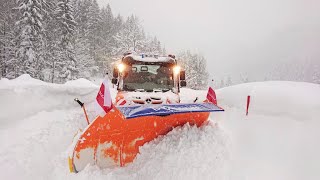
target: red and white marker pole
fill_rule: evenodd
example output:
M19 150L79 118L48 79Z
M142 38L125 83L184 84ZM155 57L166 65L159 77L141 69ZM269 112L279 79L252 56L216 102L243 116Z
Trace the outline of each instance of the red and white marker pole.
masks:
M249 107L250 103L250 100L251 96L249 94L247 97L247 101L246 112L246 116L248 116Z

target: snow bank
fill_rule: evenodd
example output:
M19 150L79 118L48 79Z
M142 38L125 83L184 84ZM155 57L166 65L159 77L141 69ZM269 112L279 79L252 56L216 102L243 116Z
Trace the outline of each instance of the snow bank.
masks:
M167 135L156 140L146 145L141 148L141 154L132 166L135 166L139 173L138 179L158 179L227 179L226 173L228 169L227 165L229 158L229 142L227 136L223 130L214 124L210 124L201 128L193 127L186 125L184 127L175 129Z
M79 88L84 87L95 87L97 86L90 81L86 79L82 78L75 80L66 82L64 85L68 87L75 87Z
M28 75L23 75L15 79L9 80L4 78L0 80L0 105L1 109L0 118L0 123L2 127L6 124L9 124L13 122L30 116L42 111L50 111L56 109L69 109L72 107L76 107L77 105L73 100L75 97L79 98L85 102L91 102L96 94L98 87L89 81L82 79L71 81L63 85L61 84L53 84L40 81L32 78Z
M4 78L0 80L0 140L1 144L0 155L0 166L2 179L51 179L52 175L52 171L61 161L66 166L66 150L72 141L73 137L79 128L85 127L86 125L82 110L73 100L76 96L89 105L93 101L99 87L86 80L82 79L71 81L65 84L53 84L40 81L32 78L28 75L23 75L15 79L9 80ZM93 114L89 112L92 118Z
M229 87L218 90L217 93L218 101L222 103L222 105L227 107L240 109L245 111L246 105L246 99L249 94L251 97L250 112L256 114L266 114L269 116L276 116L289 117L298 120L308 119L315 118L314 114L318 112L320 108L320 85L311 83L275 81L270 81L268 82L260 82L243 84Z
M15 86L28 85L42 85L46 84L46 83L40 80L35 79L31 77L31 76L27 74L24 74L13 80L9 80L5 78L1 78L0 81L0 88L6 88Z
M233 179L267 179L265 180L274 179L319 179L320 175L320 169L319 165L320 159L320 144L318 139L320 135L319 129L320 125L319 119L320 115L320 86L315 84L296 82L258 82L238 85L221 89L217 91L218 100L221 106L225 108L226 112L222 114L213 115L228 132L232 142L230 169L229 176ZM246 99L247 95L251 95L251 100L249 116L245 116Z
M164 137L161 137L152 142L145 145L140 149L141 153L137 158L134 163L124 168L106 169L102 170L95 166L89 166L78 174L70 174L66 176L72 179L80 180L93 179L145 179L217 179L226 179L227 165L229 156L228 147L228 138L222 129L211 124L202 128L190 127L188 124L183 127L175 129ZM55 175L54 179L64 179L67 177L60 172Z
M230 170L227 174L230 178L239 180L272 179L319 179L320 175L320 169L319 165L320 159L320 143L318 139L320 135L319 129L320 125L320 85L300 82L271 82L257 82L237 85L216 90L219 105L225 108L225 112L212 114L211 118L218 122L221 127L226 130L231 140L232 144L229 166ZM184 100L191 100L195 97L206 97L206 91L197 91L189 89L182 90ZM249 116L245 116L246 100L248 95L251 95L251 100Z

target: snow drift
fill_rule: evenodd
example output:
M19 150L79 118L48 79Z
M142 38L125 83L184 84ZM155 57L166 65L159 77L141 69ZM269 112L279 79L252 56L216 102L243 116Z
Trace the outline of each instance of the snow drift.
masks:
M320 124L319 120L320 114L320 85L298 82L268 82L262 82L243 84L218 90L217 96L220 103L225 108L226 112L218 117L220 123L228 133L232 142L230 168L229 176L233 179L318 179L320 170L319 164L320 160L320 144L318 139L320 136L319 128ZM251 95L251 101L248 118L245 116L246 98L247 95Z
M89 81L84 79L80 79L62 84L52 84L43 82L32 78L28 75L23 75L13 80L1 79L0 84L0 92L1 98L0 105L1 109L0 120L1 126L7 123L11 123L17 120L24 119L39 112L44 111L48 111L60 109L69 109L76 106L73 101L73 97L78 97L85 100L85 101L89 101L94 98L94 94L99 87ZM10 119L10 121L3 121L7 119Z
M78 97L86 103L89 111L89 116L93 119L92 103L99 87L84 79L73 81L60 85L41 82L25 75L14 80L0 79L0 124L0 139L2 143L0 151L0 166L2 179L144 179L318 179L320 170L318 164L320 160L320 144L318 140L319 132L320 86L315 84L292 82L265 82L244 84L221 89L217 91L218 102L227 112L213 115L211 123L201 128L186 126L175 129L167 135L147 144L141 148L141 152L133 164L123 168L107 169L101 170L94 166L87 166L85 170L77 174L68 173L67 155L73 137L79 128L84 128L86 123L81 109L73 102L73 98ZM207 91L196 91L188 89L182 89L182 101L190 101L198 97L203 99ZM245 116L246 95L251 95L252 99L249 116ZM115 97L115 90L112 90L112 96Z

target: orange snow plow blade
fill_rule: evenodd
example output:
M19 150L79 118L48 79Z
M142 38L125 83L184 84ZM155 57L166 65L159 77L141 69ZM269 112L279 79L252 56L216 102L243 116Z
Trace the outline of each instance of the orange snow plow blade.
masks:
M115 107L103 117L97 117L87 128L78 139L72 157L72 162L70 165L73 172L81 171L87 164L96 165L102 168L121 166L131 163L139 152L139 147L153 140L160 135L164 135L170 131L175 127L187 124L201 126L209 117L210 111L206 112L200 110L196 110L193 112L186 110L184 112L176 113L167 109L174 106L165 105L167 106L160 106L160 109L166 109L167 114L165 113L161 113L159 109L151 109L155 111L148 114L142 110L143 114L136 114L137 110L131 110L132 112L129 116L126 110ZM211 106L215 106L216 109L211 111L223 111L222 109L210 103L203 103Z

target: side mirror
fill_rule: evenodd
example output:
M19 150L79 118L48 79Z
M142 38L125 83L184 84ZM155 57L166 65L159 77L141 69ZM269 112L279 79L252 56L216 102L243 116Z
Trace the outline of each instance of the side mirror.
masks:
M181 81L185 81L186 77L185 76L185 71L181 71L180 74L180 79Z
M112 78L112 84L115 84L116 85L118 81L118 79L116 78Z
M113 73L113 77L114 79L118 78L118 75L119 73L117 68L114 68Z
M183 81L180 81L180 86L182 87L186 87L187 84L185 80L181 80Z

